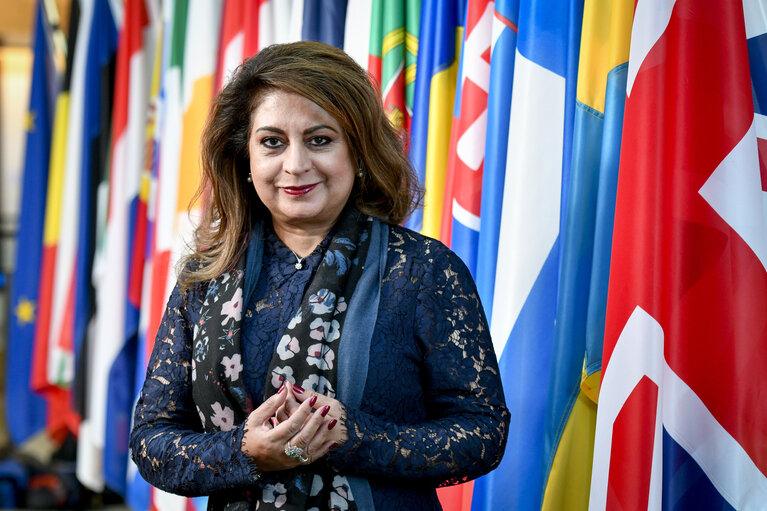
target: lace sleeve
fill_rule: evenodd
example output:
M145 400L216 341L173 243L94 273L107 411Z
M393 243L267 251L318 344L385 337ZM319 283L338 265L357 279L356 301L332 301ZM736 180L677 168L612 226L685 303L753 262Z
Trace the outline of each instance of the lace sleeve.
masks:
M416 334L423 347L422 374L427 421L417 424L402 425L389 422L360 410L347 410L346 424L350 439L329 457L329 462L341 471L357 475L428 480L440 486L460 483L477 477L493 469L501 462L508 431L509 414L505 404L498 367L487 325L472 278L460 259L440 244L432 250L421 284L416 307Z
M191 323L186 315L186 300L194 303L193 293L183 294L178 287L172 293L158 333L148 367L145 381L136 407L130 441L131 454L142 476L151 484L166 491L188 496L208 495L223 490L240 489L254 484L259 475L253 463L240 449L243 432L242 425L231 430L213 433L204 433L192 399L191 339L192 335Z

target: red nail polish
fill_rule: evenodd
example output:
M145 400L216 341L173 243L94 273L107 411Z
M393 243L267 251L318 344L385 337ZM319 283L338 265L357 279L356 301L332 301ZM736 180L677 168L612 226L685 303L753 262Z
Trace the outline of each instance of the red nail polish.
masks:
M329 405L327 405L322 409L321 414L321 416L324 417L326 416L330 409Z
M336 419L332 419L328 425L328 430L332 430L335 426L337 424L337 420Z
M277 393L278 394L282 392L285 388L284 381L283 383L279 389Z
M337 442L333 442L333 444L331 444L330 448L333 449L337 447L338 447L339 444Z
M317 400L317 396L315 395L314 397L313 395L309 402L310 407L313 407Z
M281 374L279 376L279 380L284 382L285 378L285 376Z
M271 427L275 427L275 422L273 417L270 417L269 419L270 423L273 426Z
M305 390L301 387L297 385L293 385L292 387L295 393L302 394L304 391Z

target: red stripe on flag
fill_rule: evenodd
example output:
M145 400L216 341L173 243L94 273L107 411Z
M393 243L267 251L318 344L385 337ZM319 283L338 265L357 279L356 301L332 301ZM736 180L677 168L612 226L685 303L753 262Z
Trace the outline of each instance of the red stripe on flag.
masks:
M495 11L494 15L496 19L516 33L518 33L519 30L516 24L501 14L499 12Z
M458 485L440 488L437 491L438 497L444 511L469 511L471 508L471 503L473 491L473 481Z
M368 72L376 88L381 89L382 85L381 83L382 77L382 59L374 55L369 55L368 60Z
M170 251L156 252L153 259L153 272L151 284L150 295L149 314L147 328L147 362L153 348L154 342L165 308L164 304L167 302L166 289L168 275L170 268L170 259L171 255Z
M135 220L135 229L133 235L133 240L130 257L130 264L128 288L128 299L131 304L137 308L140 308L145 260L147 237L148 222L147 215L147 204L139 198L137 202L137 208Z
M38 298L37 322L35 328L35 341L30 381L31 388L41 394L41 390L48 387L47 370L47 363L49 344L49 332L51 317L53 282L57 249L57 245L43 246L40 274L40 282Z
M244 0L228 0L224 3L222 18L219 41L219 55L217 61L217 68L215 76L215 91L220 91L227 77L226 75L227 71L224 55L228 47L238 34L243 33L244 37L243 27L245 23L245 5Z
M606 511L646 511L648 507L658 395L658 386L645 375L637 384L625 402L614 423L614 433L610 461Z
M75 293L76 279L73 270L73 275L71 276L65 300L64 314L62 318L57 344L61 349L70 353L74 353L74 333L75 307Z

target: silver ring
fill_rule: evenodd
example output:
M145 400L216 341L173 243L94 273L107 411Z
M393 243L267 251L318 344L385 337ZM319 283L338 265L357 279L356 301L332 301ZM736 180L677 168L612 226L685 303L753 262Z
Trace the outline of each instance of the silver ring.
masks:
M311 459L302 455L298 455L300 456L298 458L300 462L305 464L309 462L310 460Z
M286 455L291 458L299 458L300 461L302 461L304 451L301 447L295 446L291 446L289 442L288 442L284 450Z

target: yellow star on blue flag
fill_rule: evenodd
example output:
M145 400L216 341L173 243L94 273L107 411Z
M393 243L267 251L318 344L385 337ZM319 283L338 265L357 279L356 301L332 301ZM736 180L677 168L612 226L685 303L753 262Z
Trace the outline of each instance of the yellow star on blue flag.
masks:
M36 306L35 302L22 297L19 300L15 309L15 314L17 318L17 322L21 325L32 324L35 320Z

